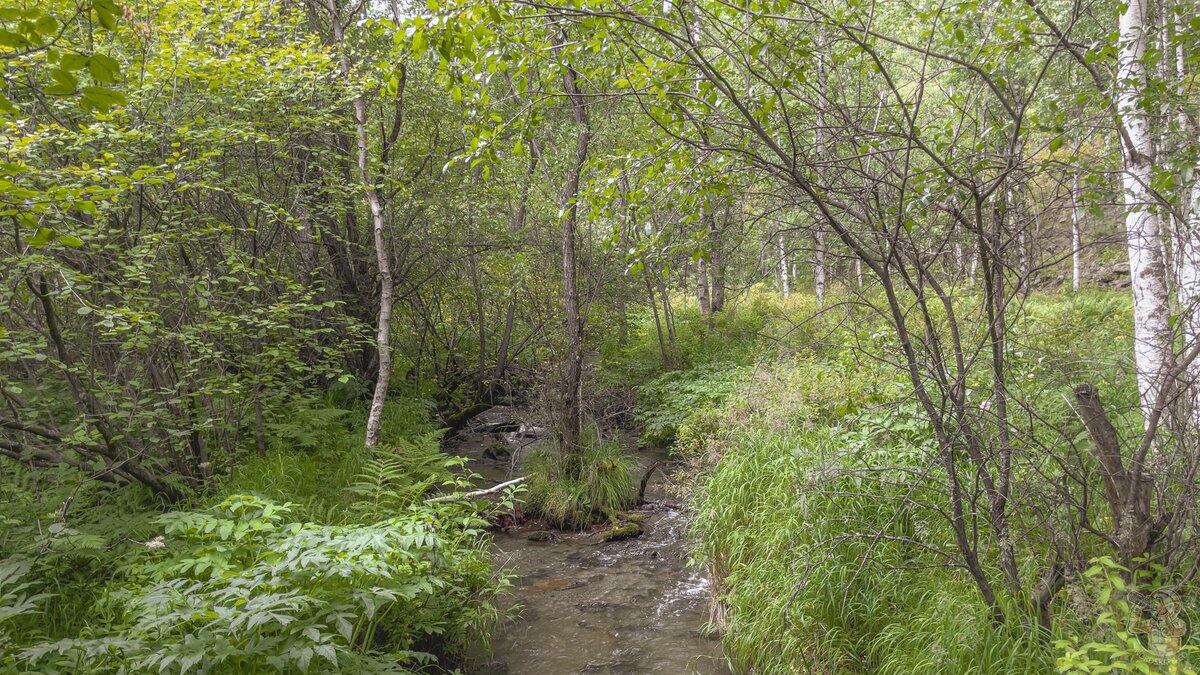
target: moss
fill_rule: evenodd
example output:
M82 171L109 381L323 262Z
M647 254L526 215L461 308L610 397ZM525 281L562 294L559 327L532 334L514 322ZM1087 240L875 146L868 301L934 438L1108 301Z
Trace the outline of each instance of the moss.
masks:
M639 523L633 522L628 522L623 524L612 527L602 533L602 539L607 542L612 541L621 541L636 538L640 536L644 533L644 529Z

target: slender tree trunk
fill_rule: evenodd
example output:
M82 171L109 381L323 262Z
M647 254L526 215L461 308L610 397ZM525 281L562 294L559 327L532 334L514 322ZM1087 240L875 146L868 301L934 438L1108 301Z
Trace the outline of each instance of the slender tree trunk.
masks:
M647 293L656 327L657 337L663 364L665 368L669 368L671 364L671 360L664 336L664 330L658 307L653 284L650 278L650 271L642 258L643 268L642 274L645 281Z
M573 453L578 452L581 427L582 346L583 334L578 288L575 244L581 176L587 161L591 132L586 103L577 86L576 73L570 64L566 63L563 69L563 84L578 130L575 152L562 193L562 216L561 221L563 268L563 293L568 344L567 360L563 388L563 404L559 433L560 447L564 452ZM557 57L561 60L563 47L567 39L565 30L553 48Z
M818 305L822 305L824 301L826 286L826 238L824 229L819 227L815 234L815 247L814 254L815 258L814 273L814 285L816 298Z
M380 292L376 340L378 356L378 371L366 427L365 443L368 448L376 448L380 439L383 412L390 383L392 364L390 341L390 327L394 290L394 285L387 246L383 203L371 177L367 126L368 120L366 95L361 93L354 99L354 111L358 177L362 185L372 220L373 237L379 274ZM339 50L339 65L342 76L348 85L353 86L351 68L347 52L341 14L336 0L327 0L334 40Z
M822 305L824 300L826 285L826 236L824 224L818 219L816 225L814 255L814 286L815 294L818 305ZM825 122L824 103L826 99L827 79L824 63L818 68L818 87L822 105L818 105L816 111L816 123L814 129L814 144L816 157L818 162L823 160L825 152ZM820 36L820 42L825 43L825 34L823 29Z
M787 262L786 249L784 239L785 233L781 232L777 234L776 242L778 257L778 266L779 284L780 290L784 298L790 297L790 287L789 270Z
M711 273L711 310L715 313L723 310L725 303L725 260L722 248L724 241L722 234L719 230L714 232L710 261Z
M1081 221L1078 203L1079 181L1077 174L1073 179L1073 186L1071 194L1071 221L1072 225L1071 234L1072 260L1072 291L1079 293L1081 286L1082 264L1082 250Z
M697 292L700 309L702 315L709 315L712 311L709 289L709 281L707 268L705 258L701 257L697 260L696 267L696 274Z
M1193 184L1185 198L1189 200L1186 224L1176 244L1176 256L1178 275L1177 290L1179 309L1181 314L1185 351L1200 340L1200 182ZM1200 379L1200 358L1188 364L1186 371L1190 403L1190 428L1193 433L1200 431Z
M954 244L955 264L954 272L957 279L965 276L966 272L966 262L962 239L962 228L955 224L954 233L955 240Z
M478 355L476 391L481 394L485 393L484 380L487 369L487 342L486 319L481 273L478 267L477 257L474 245L468 245L468 264L471 276L472 289L475 297L475 302L478 342Z
M1181 196L1182 227L1176 227L1174 246L1177 282L1176 290L1178 303L1182 317L1185 352L1200 339L1200 167L1193 167L1192 183ZM1184 105L1188 73L1184 42L1179 35L1188 29L1179 23L1192 16L1178 0L1169 4L1173 16L1167 21L1168 37L1175 42L1172 76L1176 84L1176 122L1181 133L1194 138L1200 135L1200 131L1190 120ZM1190 403L1190 430L1194 435L1200 433L1200 360L1194 360L1188 366L1186 372Z
M1159 214L1151 208L1153 197L1149 189L1152 179L1153 138L1149 118L1139 102L1146 85L1145 57L1147 48L1148 0L1130 0L1119 20L1121 47L1118 59L1118 83L1117 106L1125 136L1122 147L1125 169L1122 175L1125 196L1127 245L1134 305L1135 364L1142 408L1148 417L1155 404L1163 379L1173 360L1173 348L1169 324L1170 309L1166 271L1162 255L1161 222Z
M663 307L663 318L666 329L669 351L673 360L674 355L678 353L673 308L668 290L666 277L661 273L656 275L656 283Z

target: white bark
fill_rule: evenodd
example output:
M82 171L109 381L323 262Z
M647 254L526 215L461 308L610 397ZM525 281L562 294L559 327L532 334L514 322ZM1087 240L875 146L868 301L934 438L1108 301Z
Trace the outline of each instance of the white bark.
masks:
M823 304L826 286L826 248L824 223L818 218L815 235L814 268L814 284L816 299L819 306ZM816 157L818 162L824 159L824 134L825 128L824 105L826 94L826 77L823 63L818 73L819 79L818 85L821 101L816 110L816 125L814 131L814 145ZM822 30L821 37L821 43L825 43L825 35Z
M1119 21L1121 45L1118 61L1118 82L1117 107L1124 134L1122 149L1125 168L1122 178L1125 196L1127 245L1134 305L1134 352L1141 405L1147 417L1154 406L1159 389L1173 360L1173 348L1169 324L1170 307L1166 271L1162 255L1161 217L1153 207L1153 197L1148 187L1151 181L1153 140L1148 117L1138 102L1146 84L1145 58L1148 37L1146 32L1148 0L1130 0Z
M776 238L778 254L778 264L779 284L783 297L786 298L790 296L790 272L787 261L786 250L784 239L784 235L781 231Z
M1194 182L1186 198L1185 210L1187 216L1174 247L1177 275L1177 297L1184 339L1183 351L1187 351L1200 340L1200 183ZM1192 426L1196 428L1200 415L1200 358L1188 364L1186 375L1189 386Z
M818 227L815 236L815 255L814 278L815 294L818 305L823 304L826 287L826 259L825 232L823 228Z
M392 370L392 356L390 346L390 323L392 310L394 286L386 242L383 203L371 177L367 128L368 115L366 96L360 93L354 100L354 112L357 147L357 168L372 220L373 237L380 279L380 304L378 313L377 334L378 371L366 427L365 444L368 448L375 448L380 440L382 414L384 409ZM347 84L353 87L350 62L346 52L344 32L340 11L336 0L327 0L326 6L329 11L334 40L339 50L339 70Z
M1191 186L1182 196L1180 207L1183 219L1172 232L1174 238L1173 247L1176 277L1176 290L1184 337L1185 352L1200 339L1200 167L1194 167ZM1184 88L1187 74L1183 40L1178 40L1173 59L1177 101L1176 119L1180 132L1196 135L1199 130L1192 128L1182 102L1185 94ZM1200 420L1200 360L1195 360L1188 366L1186 375L1189 386L1192 427ZM1187 30L1178 20L1189 15L1185 12L1172 12L1172 18L1168 25L1171 37L1176 38L1180 31ZM1174 2L1172 9L1178 8L1180 3Z
M1079 184L1078 175L1073 178L1073 186L1071 194L1071 222L1072 226L1071 233L1072 261L1072 288L1074 292L1079 292L1081 285L1082 264L1081 257L1082 250L1081 235L1081 220L1079 212L1078 199Z

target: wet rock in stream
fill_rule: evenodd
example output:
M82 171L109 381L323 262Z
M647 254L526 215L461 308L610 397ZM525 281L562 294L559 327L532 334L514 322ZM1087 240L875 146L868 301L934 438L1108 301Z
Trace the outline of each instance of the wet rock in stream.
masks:
M636 522L629 522L609 528L601 533L602 540L606 542L622 541L640 537L644 532L642 526Z
M630 539L605 541L604 531L578 532L532 529L538 526L516 517L495 535L494 558L496 565L515 575L510 600L519 609L492 634L492 654L480 654L467 672L473 675L632 675L643 673L722 675L727 672L718 644L700 634L708 616L709 584L699 570L688 566L687 515L667 498L671 471L661 469L648 478L646 503L629 514L615 514L618 526L636 525L643 533ZM536 419L524 409L495 407L471 421L445 443L447 452L469 457L468 469L480 474L479 487L487 487L520 476L526 450L542 431L525 420ZM623 438L641 465L634 476L643 476L650 465L672 461L663 449L635 449L636 441L629 433Z

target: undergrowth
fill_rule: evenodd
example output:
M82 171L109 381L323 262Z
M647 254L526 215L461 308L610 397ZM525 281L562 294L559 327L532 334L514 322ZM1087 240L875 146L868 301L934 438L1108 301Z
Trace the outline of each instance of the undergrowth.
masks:
M44 472L39 482L15 469L0 482L5 499L0 500L0 672L78 673L157 672L400 672L451 667L502 617L494 598L508 585L490 566L486 523L468 502L423 503L425 495L438 488L469 489L471 476L461 471L462 460L444 455L439 448L442 431L432 425L429 405L415 398L393 397L385 410L381 445L371 452L362 446L362 415L324 400L299 401L266 421L268 451L262 458L249 449L226 476L209 484L209 494L164 515L146 492L132 486L115 489L91 481L49 480Z
M636 386L643 443L667 443L689 463L697 560L714 577L715 628L723 630L726 652L737 672L886 673L1046 673L1059 667L1079 672L1106 672L1157 667L1128 645L1104 623L1103 609L1067 598L1088 594L1089 579L1074 579L1054 605L1054 635L1043 636L1016 617L1029 616L1025 598L1003 600L1010 622L996 626L967 573L935 553L955 549L938 514L927 507L941 499L933 480L913 480L935 453L932 429L911 398L911 384L879 355L896 354L896 339L873 315L833 301L820 313L810 299L769 300L756 293L731 316L699 317L681 312L680 351L674 364L655 363L657 341L650 327L622 352L608 355ZM1079 424L1063 393L1082 380L1102 386L1120 434L1136 434L1141 427L1136 390L1128 373L1130 307L1124 294L1096 291L1069 296L1033 296L1020 309L1010 331L1016 376L1009 386L1039 411L1034 440L1050 445L1062 442L1061 431ZM721 328L729 323L755 328L726 343ZM987 398L988 382L969 382L971 397Z
M582 450L569 456L552 447L541 447L531 453L525 464L528 477L525 498L527 512L540 517L555 527L580 529L593 522L610 519L614 513L630 507L637 495L633 472L637 463L635 457L626 453L619 441L603 441L595 428L591 426L581 440Z

